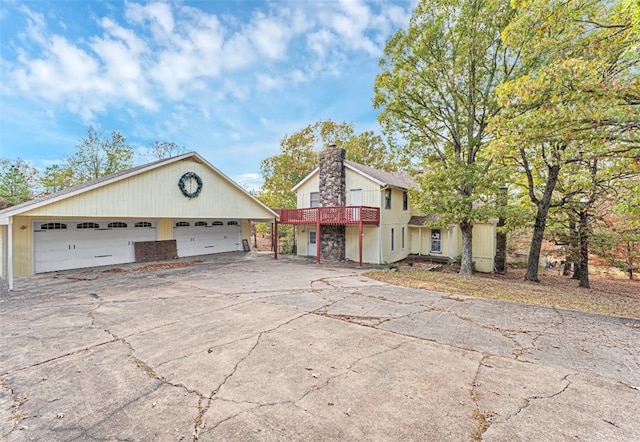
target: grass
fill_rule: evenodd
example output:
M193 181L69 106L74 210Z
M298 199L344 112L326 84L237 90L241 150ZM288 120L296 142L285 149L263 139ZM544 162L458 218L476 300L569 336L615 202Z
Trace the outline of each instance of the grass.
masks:
M446 267L440 272L402 265L398 271L378 270L369 271L366 275L374 279L395 285L476 297L573 310L630 318L640 319L640 281L626 279L603 273L590 275L592 289L579 288L577 281L559 275L557 269L540 269L540 283L527 282L523 281L524 269L510 269L506 275L477 274L471 277L458 275L453 269Z

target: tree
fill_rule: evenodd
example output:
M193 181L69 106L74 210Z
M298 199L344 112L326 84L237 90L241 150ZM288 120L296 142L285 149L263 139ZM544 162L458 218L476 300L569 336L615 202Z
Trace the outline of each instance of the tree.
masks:
M40 183L46 193L53 193L71 186L73 182L73 170L69 167L55 164L47 167L40 178Z
M93 126L89 126L85 137L81 138L75 152L65 158L66 166L72 170L73 174L73 184L77 184L89 181L133 166L133 149L126 144L126 139L120 132L115 131L108 135L97 131Z
M598 0L571 2L560 0L520 0L512 2L518 13L504 33L505 43L514 48L522 48L522 60L525 70L521 76L508 80L498 88L498 97L506 109L492 120L493 148L498 157L509 162L524 175L523 185L536 212L525 280L537 281L541 246L550 209L563 206L581 192L558 192L556 186L579 173L587 173L594 163L605 164L620 156L634 157L638 155L640 128L639 124L640 86L637 68L639 35L633 24L633 16L638 13L638 5L630 1L614 3ZM576 216L586 223L587 212L578 212Z
M439 213L441 222L459 224L462 234L461 274L473 274L472 249L474 223L487 220L496 204L482 204L495 199L505 179L484 152L488 136L487 129L488 120L500 110L494 94L496 86L511 76L518 64L518 53L506 51L500 35L512 16L508 0L420 0L406 30L400 30L388 41L380 65L383 71L376 77L374 107L381 109L379 120L388 137L401 139L399 148L406 164L416 164L422 172L417 176L421 188L414 195L424 213Z
M394 167L389 150L384 143L381 137L371 132L356 134L352 123L336 123L330 120L319 121L283 138L280 144L280 154L264 159L261 164L261 171L264 179L264 183L258 195L259 199L270 207L281 208L296 208L296 198L291 189L318 166L318 153L324 147L330 144L335 144L345 149L345 155L346 159L383 170L390 170Z
M174 142L166 141L153 141L148 147L149 152L148 154L149 156L158 160L180 155L187 152L187 147L178 145Z
M6 159L0 159L0 209L19 204L32 199L36 191L36 189L38 171L27 162L19 158L12 160Z

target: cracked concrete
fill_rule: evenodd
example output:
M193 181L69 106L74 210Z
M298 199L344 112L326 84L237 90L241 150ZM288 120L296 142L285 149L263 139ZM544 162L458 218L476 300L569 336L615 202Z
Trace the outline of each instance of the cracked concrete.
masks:
M125 272L105 272L95 269L45 274L16 281L16 291L0 295L0 441L61 440L192 440L471 440L478 437L478 416L484 416L484 441L541 440L640 440L640 327L637 321L390 286L364 277L360 269L336 266L319 266L309 260L285 256L275 262L270 255L233 253L206 257L194 266L137 273L135 265L122 266Z

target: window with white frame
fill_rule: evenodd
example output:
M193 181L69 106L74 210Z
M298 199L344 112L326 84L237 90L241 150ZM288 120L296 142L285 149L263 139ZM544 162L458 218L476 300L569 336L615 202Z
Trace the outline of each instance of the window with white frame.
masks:
M395 247L395 229L391 227L390 247L390 251L394 251Z
M432 229L431 231L430 242L430 252L433 253L442 253L442 247L441 230L439 229Z
M310 195L310 208L319 207L319 200L320 200L319 196L319 192L311 192Z
M408 210L409 201L408 197L408 193L409 192L405 191L403 193L403 209L404 211Z
M402 227L401 234L401 247L404 251L405 247L405 227Z

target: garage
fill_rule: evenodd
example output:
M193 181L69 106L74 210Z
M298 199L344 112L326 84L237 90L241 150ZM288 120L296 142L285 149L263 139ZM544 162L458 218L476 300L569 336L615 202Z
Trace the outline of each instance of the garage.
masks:
M241 227L238 220L177 220L174 224L174 238L176 239L178 256L183 257L242 250L241 233Z
M117 172L18 204L0 211L0 277L8 282L10 290L13 286L13 278L53 271L137 262L172 260L177 256L183 257L248 250L243 247L244 240L249 244L253 222L274 222L278 215L194 151L163 159Z
M36 273L77 268L135 262L134 245L135 241L156 241L156 222L149 220L76 220L52 221L34 221L34 264Z

